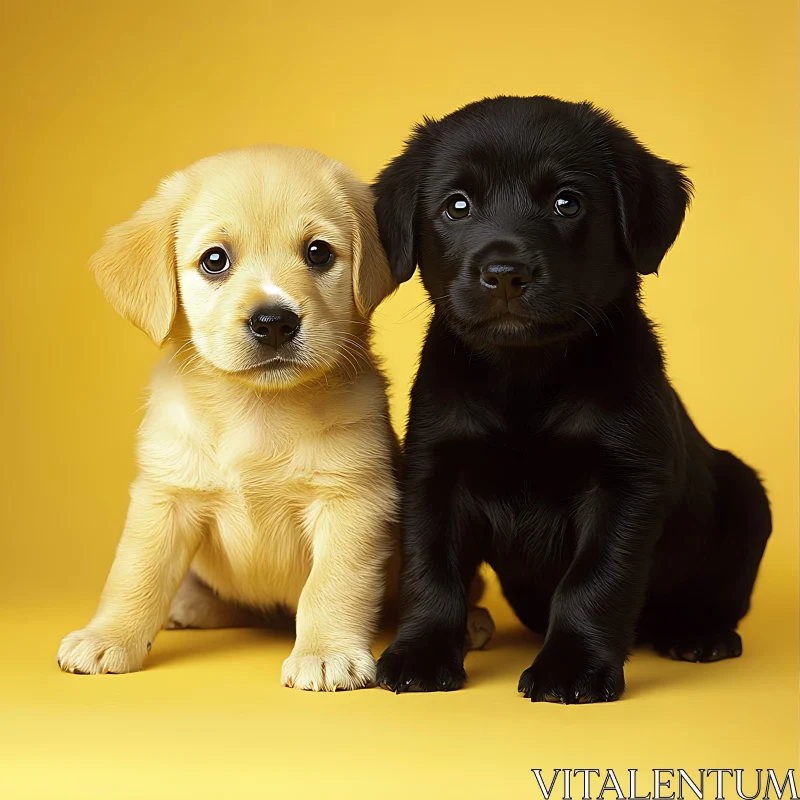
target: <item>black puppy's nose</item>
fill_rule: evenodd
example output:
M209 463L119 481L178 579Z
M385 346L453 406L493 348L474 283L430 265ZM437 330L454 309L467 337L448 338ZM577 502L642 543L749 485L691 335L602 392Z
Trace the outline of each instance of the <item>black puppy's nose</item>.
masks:
M259 341L270 345L277 350L281 346L293 338L300 324L300 319L295 313L288 309L278 306L265 306L256 310L247 323L253 336Z
M525 270L512 265L500 264L490 264L481 269L480 282L485 288L496 292L508 300L520 296L525 290L530 280L530 274Z

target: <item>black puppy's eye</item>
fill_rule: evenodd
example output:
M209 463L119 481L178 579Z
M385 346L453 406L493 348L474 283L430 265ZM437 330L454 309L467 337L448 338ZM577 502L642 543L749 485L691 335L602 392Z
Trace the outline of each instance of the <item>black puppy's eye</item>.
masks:
M227 271L230 267L230 262L227 254L224 249L218 247L214 247L205 252L201 258L199 263L202 270L209 275L219 275Z
M555 211L559 216L566 217L574 217L580 212L581 208L580 202L574 195L567 193L563 193L558 195L555 201Z
M335 258L330 246L325 242L321 240L314 240L307 246L305 257L306 263L313 269L320 270L329 268L332 265Z
M459 220L468 217L470 213L470 207L469 202L465 196L461 194L455 194L448 199L445 207L445 211L448 217L452 220Z

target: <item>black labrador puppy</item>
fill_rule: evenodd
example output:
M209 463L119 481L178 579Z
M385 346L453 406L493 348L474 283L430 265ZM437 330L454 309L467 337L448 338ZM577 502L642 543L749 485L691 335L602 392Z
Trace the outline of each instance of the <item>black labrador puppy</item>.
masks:
M541 652L519 680L519 691L531 699L569 703L616 700L624 690L623 666L634 640L650 640L663 656L704 663L742 654L737 624L745 614L771 525L769 503L756 472L728 452L713 448L696 429L666 376L660 342L640 303L640 276L655 273L681 227L693 187L679 166L655 156L607 114L586 103L569 103L546 97L500 97L471 104L441 120L418 126L403 153L386 167L375 184L379 229L397 281L408 281L417 266L435 308L412 393L404 459L402 609L398 635L378 663L379 684L394 691L461 688L467 588L480 563L487 561L499 576L505 596L523 623L546 637Z

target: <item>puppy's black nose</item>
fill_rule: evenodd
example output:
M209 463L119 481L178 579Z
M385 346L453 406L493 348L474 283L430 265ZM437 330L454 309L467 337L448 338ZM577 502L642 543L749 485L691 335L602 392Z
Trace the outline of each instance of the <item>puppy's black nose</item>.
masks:
M491 264L481 268L480 282L485 288L493 291L509 300L522 294L530 281L530 273L526 270L515 266L503 264Z
M300 319L295 313L288 309L278 306L265 306L257 309L248 322L248 326L253 336L262 343L271 345L276 350L294 337L300 324Z

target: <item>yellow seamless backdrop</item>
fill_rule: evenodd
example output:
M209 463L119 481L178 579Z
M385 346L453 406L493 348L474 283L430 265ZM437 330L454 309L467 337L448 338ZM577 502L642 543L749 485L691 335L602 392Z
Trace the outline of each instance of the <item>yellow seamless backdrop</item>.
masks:
M5 4L0 38L0 225L2 229L2 487L0 557L2 720L0 724L0 797L226 797L339 796L422 797L539 796L530 768L787 767L797 765L798 737L798 249L797 7L792 1L711 0L451 3L187 2L39 2ZM160 636L146 671L133 677L82 679L60 674L53 662L59 636L87 622L114 554L134 473L133 438L156 349L104 303L85 266L107 227L128 217L167 173L220 150L269 140L315 148L349 163L365 180L374 177L423 114L440 116L473 99L498 94L550 94L607 107L659 154L687 165L697 194L679 241L645 289L648 310L661 327L672 379L699 427L715 445L732 450L763 472L773 504L775 526L744 633L744 658L706 667L670 663L638 651L627 669L629 692L620 704L579 709L526 704L514 692L516 679L540 644L516 626L494 586L487 599L501 627L491 650L468 657L470 688L454 695L396 697L377 690L334 696L307 696L278 687L279 665L292 643L260 632L176 632ZM392 412L398 431L404 427L408 391L429 312L416 279L377 311L377 343L393 385Z

